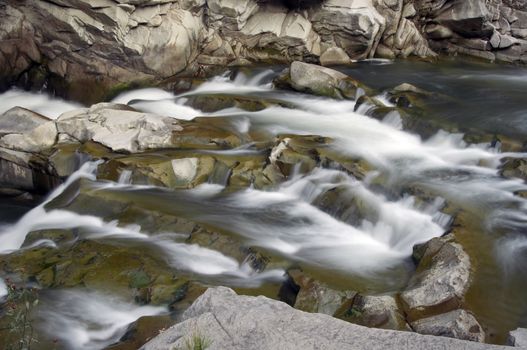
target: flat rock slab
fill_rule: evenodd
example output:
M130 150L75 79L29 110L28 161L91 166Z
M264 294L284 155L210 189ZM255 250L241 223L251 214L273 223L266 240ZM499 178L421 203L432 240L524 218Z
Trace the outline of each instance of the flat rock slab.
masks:
M348 349L374 349L435 350L454 349L458 350L501 349L511 349L509 347L490 345L441 337L421 335L414 333L367 328L349 323L326 315L306 313L292 308L284 303L264 297L239 296L228 287L209 288L184 314L182 322L165 331L142 347L143 350L182 349L199 339L208 345L207 350L224 349L292 349L308 350L313 349L335 350Z

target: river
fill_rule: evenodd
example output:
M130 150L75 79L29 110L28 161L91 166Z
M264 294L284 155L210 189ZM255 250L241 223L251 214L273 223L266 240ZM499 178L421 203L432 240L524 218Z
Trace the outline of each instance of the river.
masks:
M468 144L462 139L464 127L522 139L526 137L527 104L523 93L527 90L527 69L474 64L371 61L341 69L379 91L379 99L389 106L382 92L405 81L452 98L432 105L439 119L458 125L458 133L436 130L426 139L402 129L401 117L395 115L379 120L371 117L353 101L343 101L272 89L271 82L278 70L274 67L257 69L248 74L218 76L189 92L178 95L152 88L125 92L112 102L126 103L140 110L186 120L201 117L231 130L243 140L270 140L279 135L303 136L315 135L331 139L324 152L344 161L363 160L370 169L362 179L331 163L305 170L300 167L292 170L289 179L273 186L240 188L229 186L227 171L194 188L172 190L133 181L125 171L117 182L97 179L98 162L88 161L41 204L30 210L9 199L0 204L0 255L21 254L37 246L68 253L82 239L118 249L127 249L161 259L168 270L204 285L227 285L251 294L265 294L276 298L286 268L296 264L336 288L358 290L370 293L393 293L404 288L413 270L411 255L414 246L440 236L452 229L452 213L462 212L467 223L458 239L470 256L475 271L473 284L467 296L467 304L487 330L491 342L503 342L507 331L527 323L527 299L523 296L527 283L527 237L524 232L527 219L527 201L514 193L527 190L523 180L501 177L498 168L504 157L523 158L525 153L502 152L497 145L485 143ZM126 326L141 316L169 314L167 305L147 306L136 303L137 298L119 295L99 283L85 284L44 290L35 317L42 339L59 339L66 349L101 349L117 341L125 334ZM187 241L188 233L168 230L171 226L154 229L142 217L124 216L104 200L133 204L139 210L147 210L161 217L183 218L233 240L240 246L256 249L271 256L273 262L263 270L230 254L228 249ZM26 107L53 118L80 105L39 94L11 90L0 95L0 113L16 105ZM193 97L218 95L247 97L281 102L257 111L231 107L212 112L204 112L187 104ZM231 160L265 157L257 142L250 141L237 148L225 150L198 149L190 152L194 157L210 156ZM43 239L28 243L29 233L44 230L74 230L75 238L60 241ZM182 151L162 151L147 157L182 158ZM322 205L321 199L336 188L339 192L334 202ZM350 213L357 203L365 210ZM85 196L99 198L101 202L85 200ZM117 269L110 273L129 273Z

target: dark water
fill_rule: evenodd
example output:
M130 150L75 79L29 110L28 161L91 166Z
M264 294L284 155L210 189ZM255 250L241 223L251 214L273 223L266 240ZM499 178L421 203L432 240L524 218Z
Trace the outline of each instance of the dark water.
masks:
M456 122L461 126L481 129L485 131L515 137L525 138L527 134L527 69L520 67L469 62L447 61L436 63L413 61L398 61L392 64L384 64L369 62L358 63L351 67L340 67L339 69L370 86L380 90L389 89L403 83L409 83L428 91L452 97L454 100L439 100L431 103L430 107L437 112L437 116L446 120Z

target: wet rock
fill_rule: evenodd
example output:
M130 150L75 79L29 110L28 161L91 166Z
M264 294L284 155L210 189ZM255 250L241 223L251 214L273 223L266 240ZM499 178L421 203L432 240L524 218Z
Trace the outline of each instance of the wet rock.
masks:
M148 341L160 333L176 323L175 319L169 315L162 316L148 316L142 317L132 324L128 326L126 333L119 339L119 343L107 347L108 350L133 350L137 349L143 345Z
M16 189L36 193L47 193L61 182L61 181L51 167L51 170L45 160L26 152L22 152L0 147L0 188Z
M527 329L523 328L517 328L516 330L512 331L509 333L508 344L512 346L524 348L524 347L527 348Z
M342 305L334 316L347 321L364 326L378 328L400 330L410 330L406 322L403 314L398 305L394 296L388 295L375 295L367 296L358 294L351 300L349 300Z
M294 306L297 309L308 312L312 312L325 314L333 316L342 305L348 300L352 301L357 293L352 291L340 291L332 289L325 284L314 279L297 270L294 270L289 272L295 283L300 288L298 292Z
M432 335L448 337L464 340L483 342L485 341L485 333L480 325L473 315L464 310L455 310L447 313L418 320L411 323L412 328L418 333Z
M452 236L447 236L440 238L435 238L423 245L415 248L414 255L419 262L416 272L412 277L406 290L401 293L401 300L407 314L408 319L412 321L428 316L446 312L457 309L463 304L465 294L470 284L470 273L471 267L468 255L459 244L454 242Z
M518 178L525 180L527 180L527 160L520 158L511 158L509 159L504 159L504 162L501 167L500 172L502 176Z

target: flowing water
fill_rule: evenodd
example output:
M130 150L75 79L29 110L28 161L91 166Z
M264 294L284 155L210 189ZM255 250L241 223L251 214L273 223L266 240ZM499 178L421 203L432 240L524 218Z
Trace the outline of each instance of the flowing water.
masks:
M75 239L101 242L117 249L125 248L161 258L171 270L206 285L220 284L272 295L283 280L285 267L298 265L334 287L369 292L394 292L403 288L414 269L411 257L413 247L452 230L452 213L462 213L466 226L456 236L470 255L476 276L467 298L468 306L489 331L489 341L501 342L506 331L527 323L527 301L524 297L527 253L527 200L515 194L527 190L523 180L503 178L498 171L503 158L523 158L525 153L502 152L494 143L467 144L462 134L436 130L434 136L426 139L403 130L401 116L393 111L380 120L368 116L367 109L356 109L355 103L274 90L270 82L277 72L263 69L258 74L217 77L189 92L178 96L153 88L127 92L117 97L113 102L126 103L142 111L188 120L198 117L228 130L247 142L238 148L221 150L193 150L199 154L228 159L275 157L277 148L269 155L264 154L255 139L268 141L283 135L294 137L316 135L329 139L323 151L334 159L366 163L369 170L362 179L332 162L306 170L296 167L285 181L271 186L229 187L228 172L194 188L173 190L135 182L129 170L121 171L118 181L103 181L96 177L101 161L87 162L40 205L27 212L16 223L2 211L0 219L7 223L0 230L0 254L15 254L39 247L64 251L72 241L58 242L45 238L25 244L32 231L75 229ZM461 76L459 66L413 65L410 71L407 63L378 65L369 63L346 69L349 73L379 89L379 100L390 106L381 91L405 81L436 92L457 94L471 86L458 101L460 111L447 104L433 105L444 119L484 130L523 138L527 131L522 128L527 115L527 104L517 96L517 90L526 87L527 70L465 66ZM45 290L35 317L41 331L70 349L99 349L119 340L130 323L142 316L165 314L167 307L139 306L128 299L99 290L78 287L69 289ZM117 203L133 203L134 207L169 217L184 218L233 239L240 244L269 254L277 262L264 269L255 267L251 262L207 246L187 242L188 233L175 231L151 232L138 217L131 221L105 215L96 207L72 211L70 204L83 199L86 194ZM53 118L77 105L19 91L13 90L0 95L0 112L18 104ZM232 107L206 113L188 105L193 98L218 96L273 101L269 107L256 111ZM321 203L330 193L339 193L329 205ZM161 153L148 156L171 157L171 153ZM4 288L0 279L0 299Z

